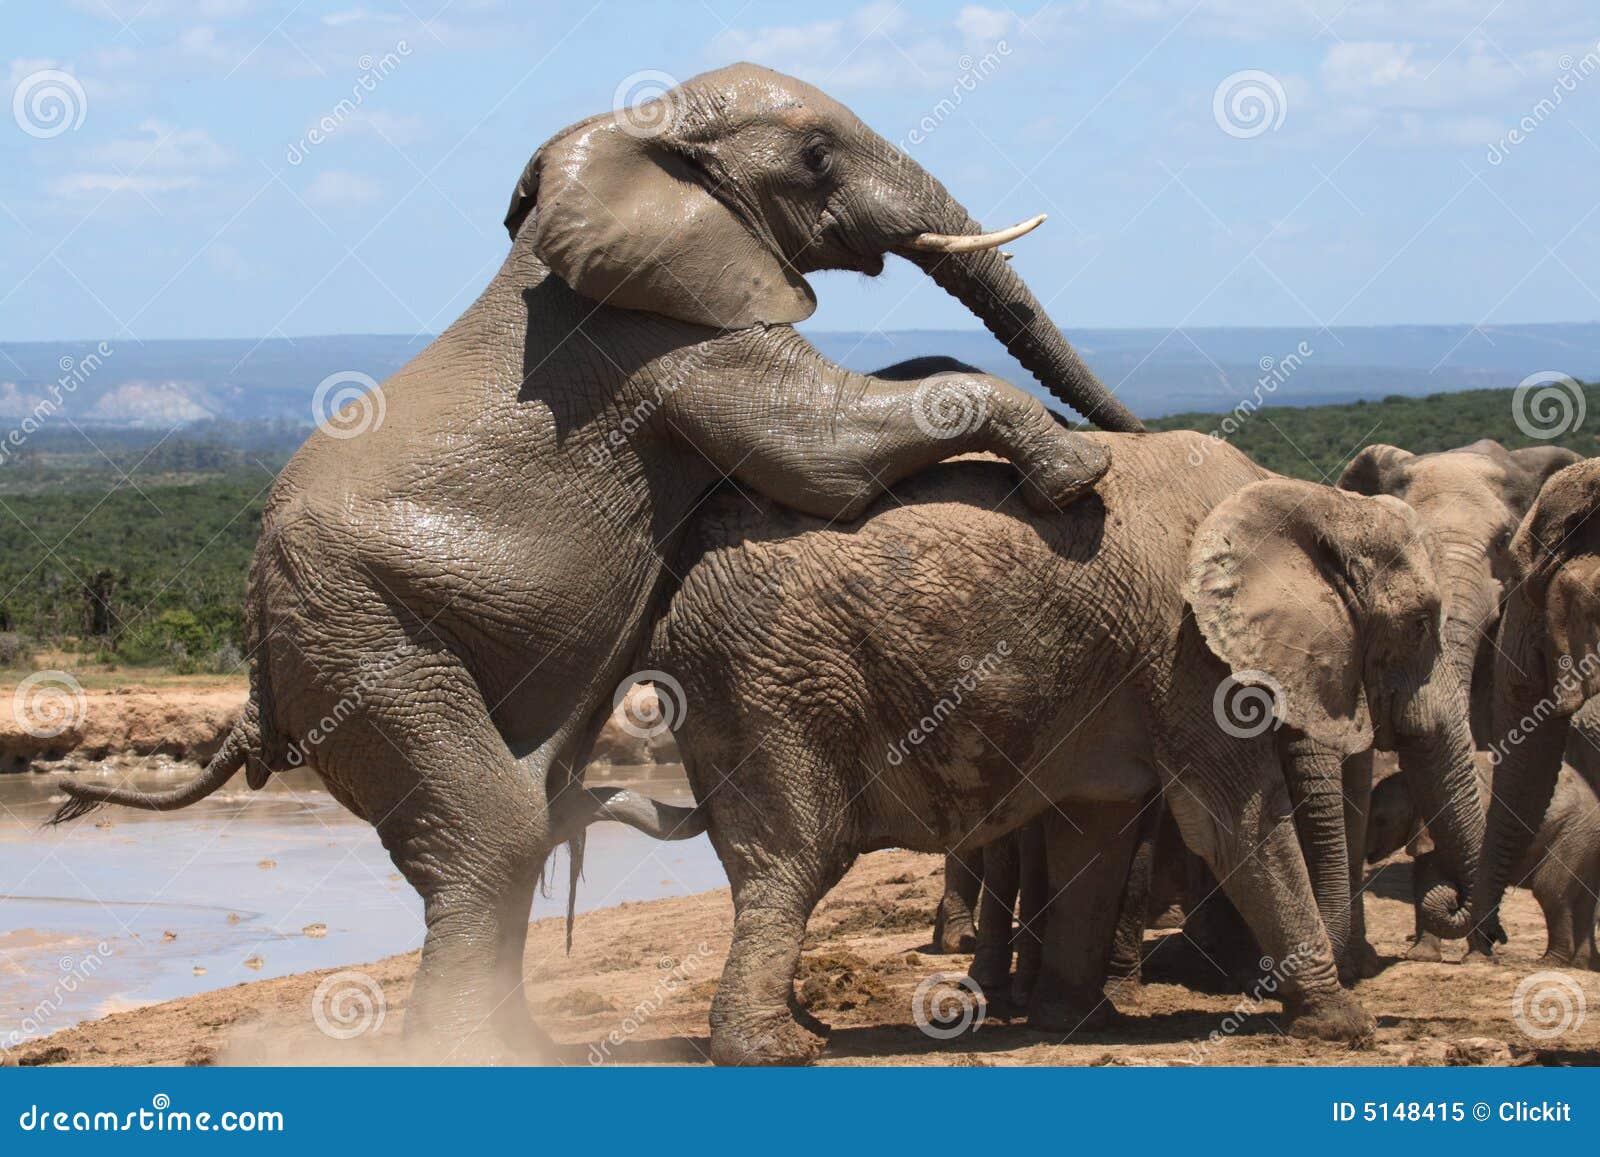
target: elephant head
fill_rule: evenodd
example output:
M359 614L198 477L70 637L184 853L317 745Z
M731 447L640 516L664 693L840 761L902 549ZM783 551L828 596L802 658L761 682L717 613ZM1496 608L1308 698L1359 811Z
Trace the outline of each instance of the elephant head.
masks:
M1505 936L1498 923L1498 905L1514 868L1525 856L1551 802L1573 714L1600 691L1600 459L1586 459L1551 476L1513 538L1510 551L1518 575L1508 591L1498 635L1493 694L1493 738L1489 746L1495 761L1483 870L1475 883L1472 907L1474 948L1482 949Z
M1488 718L1491 641L1498 622L1502 590L1513 569L1508 548L1517 527L1549 475L1579 459L1574 452L1557 447L1537 447L1508 451L1497 442L1485 439L1455 450L1417 455L1387 444L1368 445L1350 462L1337 485L1364 495L1388 494L1409 504L1430 530L1445 601L1444 649L1446 658L1474 700L1474 720L1480 739Z
M1312 883L1337 951L1348 935L1349 877L1342 797L1342 760L1375 745L1398 750L1408 787L1421 814L1434 818L1445 884L1429 899L1425 916L1440 935L1465 935L1465 895L1481 849L1483 817L1475 802L1474 771L1462 691L1441 656L1441 592L1416 513L1395 499L1360 497L1314 484L1279 479L1252 483L1219 505L1200 526L1191 545L1186 593L1197 626L1213 652L1231 669L1233 682L1262 688L1280 725L1280 752Z
M514 192L505 222L517 245L526 245L576 292L593 300L725 330L792 323L810 316L816 301L803 274L832 268L878 275L888 252L909 258L967 306L1050 391L1107 430L1139 431L1144 427L1106 389L1050 321L1040 304L997 249L1043 219L987 234L940 183L838 103L805 83L754 65L740 64L699 75L646 104L586 119L547 141L530 160Z

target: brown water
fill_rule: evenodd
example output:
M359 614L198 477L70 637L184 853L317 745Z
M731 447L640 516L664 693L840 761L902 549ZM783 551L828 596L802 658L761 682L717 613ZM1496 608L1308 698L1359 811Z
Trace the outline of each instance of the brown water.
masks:
M260 793L231 787L184 811L163 814L107 809L60 829L41 826L61 798L55 774L0 775L0 1051L16 1043L108 1012L268 977L373 960L419 947L423 931L420 898L395 871L372 828L330 799L309 771L278 776ZM580 912L631 901L686 895L726 885L725 877L706 838L660 844L616 823L591 827L578 904ZM167 786L196 772L191 765L118 773L142 787ZM558 884L534 902L534 918L565 911L565 866L552 873ZM642 787L657 798L676 803L692 802L685 780L653 778Z

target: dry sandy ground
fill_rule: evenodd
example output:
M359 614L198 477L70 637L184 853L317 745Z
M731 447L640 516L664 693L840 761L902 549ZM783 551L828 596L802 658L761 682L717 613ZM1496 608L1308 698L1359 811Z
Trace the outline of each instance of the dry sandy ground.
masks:
M1572 999L1568 1030L1542 1041L1520 1031L1512 1016L1514 993L1543 947L1543 920L1527 892L1513 893L1503 914L1513 942L1492 967L1398 961L1410 929L1409 868L1403 861L1383 868L1369 889L1369 925L1387 970L1358 989L1380 1024L1375 1040L1360 1049L1280 1036L1281 1007L1270 1001L1202 1052L1194 1044L1223 1028L1242 997L1209 983L1210 993L1166 981L1146 984L1115 1031L1059 1037L992 1019L950 1040L932 1039L913 1023L912 1004L917 986L937 971L965 968L969 958L928 955L929 919L941 885L940 860L926 855L886 851L865 857L813 917L799 985L802 1000L834 1030L821 1064L982 1065L1216 1064L1349 1065L1480 1063L1590 1064L1600 1061L1600 1004L1600 976L1580 971L1541 976L1541 993L1528 994L1531 1013L1560 1013L1551 996ZM564 955L559 920L533 923L525 969L534 1016L560 1043L559 1063L706 1063L708 1007L729 941L731 905L726 889L692 897L631 904L579 917L573 953ZM403 1059L398 1044L415 953L343 971L306 974L254 983L112 1015L56 1034L19 1051L20 1063L103 1065L378 1063ZM1176 940L1151 956L1152 972L1172 974L1183 959ZM378 1018L366 984L381 985L384 1014ZM315 1027L317 1010L334 1034L356 1034L338 1040ZM413 1059L437 1064L466 1058L432 1056ZM1164 934L1150 933L1147 954Z

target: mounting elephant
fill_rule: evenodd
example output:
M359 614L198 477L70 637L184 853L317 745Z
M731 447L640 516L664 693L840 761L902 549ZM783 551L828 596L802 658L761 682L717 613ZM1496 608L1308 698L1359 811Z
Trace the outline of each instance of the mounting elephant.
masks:
M1523 864L1551 809L1575 712L1600 691L1600 459L1587 459L1557 472L1546 483L1509 546L1516 577L1508 587L1496 642L1491 749L1496 759L1480 874L1474 880L1471 907L1473 927L1469 942L1473 956L1487 956L1504 937L1496 917L1506 886L1523 881L1514 873Z
M1429 534L1445 596L1444 654L1460 686L1467 691L1474 740L1480 748L1487 743L1492 699L1493 643L1506 583L1512 572L1508 545L1547 478L1580 459L1575 451L1544 445L1508 451L1497 441L1483 439L1458 449L1418 455L1387 444L1370 444L1353 458L1338 481L1339 487L1366 495L1389 494L1413 507ZM1373 778L1370 752L1353 758L1346 769L1346 792L1351 844L1352 893L1350 971L1360 976L1376 972L1376 954L1366 939L1362 898L1366 841L1363 830ZM1435 962L1442 958L1439 937L1418 926L1408 958Z
M526 165L504 221L514 241L504 265L469 310L383 386L384 419L356 438L317 432L284 468L266 504L248 592L252 695L240 722L204 773L189 785L159 795L73 782L58 821L105 801L158 810L184 806L216 790L242 765L253 786L298 760L313 765L335 798L374 825L397 867L424 898L427 929L407 1028L456 1045L538 1044L520 987L527 918L540 869L560 839L579 840L588 819L617 814L669 831L673 813L583 792L575 769L635 659L669 578L663 561L707 492L728 476L780 504L822 519L852 519L890 483L955 453L989 450L1014 462L1028 503L1047 509L1081 495L1107 467L1106 446L1066 429L1030 394L982 374L890 383L829 363L791 327L815 308L804 273L837 268L877 275L888 252L907 257L968 306L1050 390L1106 427L1142 428L1088 370L996 247L1025 229L986 234L938 182L824 93L768 70L740 64L697 77L646 106L592 117L553 136Z
M712 1006L712 1059L725 1064L807 1061L820 1043L790 1012L806 918L860 852L895 846L941 853L987 843L1041 815L1048 824L1050 893L1072 910L1058 920L1052 899L1042 970L1029 1013L1035 1024L1067 1030L1094 1020L1142 800L1162 790L1187 844L1205 858L1269 955L1298 965L1284 986L1298 1033L1348 1039L1368 1033L1373 1022L1336 976L1334 951L1294 830L1325 856L1331 921L1349 910L1339 760L1378 741L1401 750L1422 810L1439 817L1442 868L1461 895L1438 915L1453 928L1479 853L1483 812L1466 800L1473 772L1465 724L1428 680L1439 648L1440 596L1412 514L1403 504L1271 476L1227 445L1192 433L1090 436L1111 450L1111 468L1091 494L1060 513L1038 515L1016 500L1005 468L983 460L948 463L901 483L856 526L835 528L736 492L712 497L683 545L682 583L652 634L650 663L679 679L695 718L678 736L688 772L734 892L734 943ZM1277 690L1255 720L1219 714L1232 693L1265 694L1259 683ZM1083 804L1123 818L1088 827L1081 841L1057 818Z

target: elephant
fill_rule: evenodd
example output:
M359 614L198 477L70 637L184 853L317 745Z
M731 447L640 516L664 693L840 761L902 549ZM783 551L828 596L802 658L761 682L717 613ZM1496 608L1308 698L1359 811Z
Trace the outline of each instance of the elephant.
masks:
M1475 872L1484 816L1464 799L1474 776L1465 722L1430 681L1442 630L1439 590L1413 514L1403 503L1272 476L1226 443L1191 432L1088 435L1108 448L1111 466L1091 494L1056 514L1038 515L1013 497L1014 483L994 461L953 461L901 482L851 527L835 526L729 490L707 501L681 547L681 582L651 633L649 661L678 680L696 721L678 734L687 772L733 890L734 942L711 1008L711 1058L721 1064L800 1063L814 1058L822 1040L793 1014L793 982L808 914L860 853L890 846L945 853L988 843L1039 816L1046 820L1051 910L1029 1021L1051 1029L1093 1024L1105 1005L1100 987L1144 799L1160 789L1187 843L1206 860L1266 951L1294 967L1283 986L1296 1033L1339 1039L1362 1038L1374 1022L1338 979L1330 927L1349 910L1339 761L1377 741L1401 749L1422 810L1438 818L1443 866L1458 899L1434 896L1430 917L1464 930L1465 888ZM1321 911L1294 828L1329 861L1315 870L1331 892ZM1081 839L1062 821L1082 803L1100 811ZM1072 913L1055 918L1068 882Z
M1469 960L1488 959L1505 936L1496 919L1501 898L1535 848L1563 776L1563 754L1573 731L1572 717L1600 691L1600 473L1600 459L1589 458L1557 472L1545 484L1509 545L1516 578L1507 588L1496 641L1490 750L1494 766L1481 869L1473 884L1470 912Z
M793 328L816 304L804 274L833 268L878 275L889 252L906 257L970 308L1046 387L1102 426L1135 432L1143 426L1094 376L997 248L1037 223L986 234L940 183L821 91L778 73L743 63L699 75L644 106L592 116L554 135L526 163L504 221L513 243L505 263L466 313L381 387L382 418L352 431L344 419L314 433L282 471L266 502L248 585L251 696L239 723L200 777L166 793L70 782L58 823L107 802L148 809L180 808L216 790L242 765L253 788L291 764L311 764L339 802L373 824L397 868L424 899L426 934L407 1018L407 1032L488 1058L542 1046L522 993L522 958L531 899L554 847L570 840L575 884L586 821L615 814L661 832L695 820L637 801L597 797L580 789L578 769L673 580L666 561L700 503L725 478L812 518L852 520L887 486L954 453L990 451L1011 461L1029 508L1052 509L1081 497L1107 468L1107 446L1071 429L1028 393L989 375L946 375L902 383L856 374L828 361Z
M1474 739L1480 747L1488 741L1494 639L1504 585L1511 572L1508 548L1513 535L1545 482L1555 472L1580 459L1576 453L1561 447L1539 446L1507 451L1498 441L1484 439L1453 450L1418 455L1388 444L1369 444L1353 457L1336 484L1365 495L1387 494L1405 501L1416 511L1430 535L1446 596L1445 655L1461 687L1466 689ZM1351 939L1347 973L1368 976L1376 972L1376 954L1366 939L1362 895L1365 840L1361 834L1373 778L1370 753L1354 757L1346 770L1352 885ZM1407 955L1414 960L1437 961L1442 959L1438 937L1420 930Z
M1546 920L1547 942L1540 966L1600 969L1595 940L1597 898L1600 894L1600 798L1570 763L1559 770L1552 800L1527 851L1513 869L1514 877L1530 888ZM1422 827L1411 801L1397 777L1391 776L1374 787L1367 830L1367 863L1379 863L1417 837ZM1492 765L1487 753L1478 753L1479 787L1482 805L1487 809L1491 800ZM1413 869L1422 880L1419 890L1425 891L1430 881L1431 859L1424 853Z

